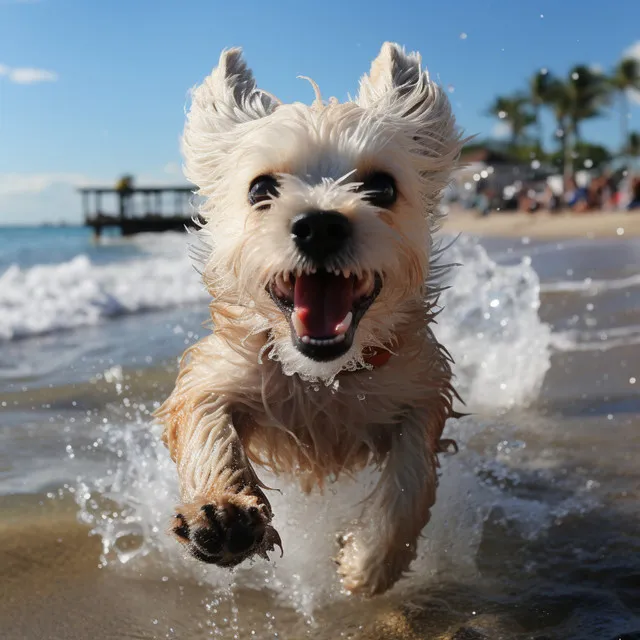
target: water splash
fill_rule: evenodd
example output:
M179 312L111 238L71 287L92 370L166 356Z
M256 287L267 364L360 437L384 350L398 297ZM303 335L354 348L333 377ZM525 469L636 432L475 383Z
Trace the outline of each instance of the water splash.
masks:
M269 589L279 601L310 617L320 605L344 599L332 560L336 552L336 534L344 530L350 520L359 515L359 505L376 480L375 472L362 473L356 482L343 481L328 488L324 495L304 496L292 482L260 472L264 483L279 490L269 493L285 552L285 557L241 566L232 573L182 557L182 547L166 534L168 520L178 499L176 470L160 440L158 428L147 426L148 415L133 423L101 425L102 456L108 457L104 469L80 480L74 494L80 508L79 516L103 541L101 565L126 565L145 557L182 576L188 573L217 593L233 593L237 588ZM513 267L497 266L476 241L460 240L449 253L452 260L463 264L450 275L451 289L443 295L445 310L439 318L438 335L457 358L456 371L461 391L472 402L502 407L533 400L549 364L549 329L538 319L539 281L528 263ZM465 445L485 427L471 418L447 424L447 436L459 440L462 453L442 459L442 475L436 507L419 548L413 574L396 587L400 590L422 586L442 571L461 580L475 575L474 559L484 520L496 498L494 485L478 481L478 470L483 468L473 450ZM97 454L94 448L82 455Z
M260 471L261 479L275 490L268 493L275 513L274 523L282 538L285 555L279 559L276 553L270 562L259 560L230 571L204 565L183 555L182 548L167 532L169 520L178 497L176 469L160 439L159 427L147 427L142 420L124 425L106 424L102 426L101 451L89 446L83 455L109 456L105 472L80 479L73 492L79 507L79 517L102 541L101 566L128 564L135 559L151 557L168 571L181 576L188 574L211 587L216 592L230 588L269 589L281 603L311 617L315 607L345 598L338 580L332 559L337 552L336 537L360 512L360 503L370 491L378 475L373 472L364 473L355 481L343 481L329 486L324 495L305 495L290 481ZM479 540L483 515L482 500L471 496L476 490L472 475L463 467L462 456L443 457L443 470L438 502L434 510L432 522L420 546L419 557L413 565L415 575L403 583L402 588L408 588L418 581L423 584L440 571L455 571L461 576L474 572L473 551ZM470 421L465 427L453 425L455 437L464 442L474 431Z
M528 404L536 398L550 364L551 328L539 320L538 311L540 300L540 281L526 257L519 265L505 266L496 264L477 240L461 236L447 253L447 260L462 265L453 269L447 282L450 288L442 294L443 313L439 317L435 332L440 341L449 349L455 360L454 370L462 396L470 407L508 408Z

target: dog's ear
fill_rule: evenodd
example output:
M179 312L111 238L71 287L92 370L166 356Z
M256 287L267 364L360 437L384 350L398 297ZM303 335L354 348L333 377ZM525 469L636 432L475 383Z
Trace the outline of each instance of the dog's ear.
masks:
M377 58L372 63L370 72L362 77L357 102L364 107L372 107L392 94L397 96L405 95L419 87L422 82L429 83L428 74L422 72L420 54L412 52L408 54L396 43L385 42Z
M411 149L419 163L421 172L430 172L450 169L454 165L461 146L460 136L457 130L448 97L438 85L430 80L428 72L422 69L421 58L418 53L407 53L399 45L387 42L383 45L380 53L372 64L370 72L361 79L357 104L373 112L378 117L392 121L396 129L402 129L413 142Z
M244 62L240 47L222 51L218 65L202 84L193 90L191 96L191 104L182 140L182 150L185 163L185 176L203 191L211 180L218 159L235 140L234 130L238 126L264 117L272 113L279 103L273 96L257 88L255 80L251 71Z

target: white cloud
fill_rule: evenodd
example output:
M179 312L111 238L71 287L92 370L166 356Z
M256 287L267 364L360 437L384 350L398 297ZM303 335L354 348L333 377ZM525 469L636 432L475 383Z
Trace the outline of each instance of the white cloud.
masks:
M65 221L71 223L82 223L82 200L77 189L84 186L92 186L109 188L114 186L115 178L106 179L75 172L53 172L49 173L0 173L0 225L23 224L36 224L44 222L52 222Z
M633 44L622 52L622 58L631 58L636 59L640 64L640 39ZM640 91L634 90L629 90L627 94L630 100L635 104L640 105Z
M34 68L18 68L10 70L9 79L16 84L33 84L43 82L56 82L58 79L58 75L54 72L46 70Z
M85 186L90 186L110 188L115 186L118 176L100 177L92 176L77 172L41 173L0 173L0 224L30 224L43 222L64 220L73 223L80 223L82 219L81 207L82 201L76 189ZM156 168L149 172L133 173L136 185L152 187L171 186L182 183L188 187L187 182L165 172L161 169Z
M40 193L55 185L61 184L76 187L87 185L91 183L91 179L87 176L77 173L40 173L30 174L6 173L0 175L0 197L10 195L29 194Z
M44 82L54 82L58 80L58 76L55 72L43 69L28 67L17 67L13 68L0 63L0 76L5 76L10 81L16 84L32 84Z
M492 130L492 135L494 138L503 139L509 137L511 134L511 125L507 122L502 121L495 124Z
M629 47L623 51L623 58L629 58L627 57L638 59L640 62L640 39L633 44Z
M72 223L80 223L82 219L81 206L82 202L75 186L64 182L58 182L51 178L43 175L26 177L18 180L13 176L10 187L7 186L6 177L2 175L0 197L0 225L13 224L35 224L45 222L55 222L63 220Z
M118 176L108 179L92 177L81 173L65 172L51 173L0 173L0 196L41 193L52 186L59 185L66 185L73 188L88 186L111 188L115 186ZM134 181L137 185L150 187L175 186L177 181L164 174L174 174L166 169L175 163L170 163L165 166L163 174L156 171L145 173L134 174ZM185 185L189 184L184 180Z
M11 68L0 63L0 76L6 76L12 82L18 84L32 84L44 82L54 82L58 80L58 75L54 72L42 69L26 67Z

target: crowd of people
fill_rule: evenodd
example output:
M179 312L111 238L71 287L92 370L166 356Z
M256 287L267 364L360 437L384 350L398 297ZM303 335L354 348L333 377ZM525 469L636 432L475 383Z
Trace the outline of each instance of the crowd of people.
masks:
M505 199L503 195L498 196L489 186L479 189L477 193L475 207L483 216L494 210L518 210L532 214L541 211L556 213L564 211L571 211L577 213L585 213L597 211L605 211L640 210L640 175L617 178L607 172L588 180L585 184L579 185L575 178L571 177L558 187L548 182L527 184L523 183L517 185L512 196L508 199L507 206L500 206L499 201Z

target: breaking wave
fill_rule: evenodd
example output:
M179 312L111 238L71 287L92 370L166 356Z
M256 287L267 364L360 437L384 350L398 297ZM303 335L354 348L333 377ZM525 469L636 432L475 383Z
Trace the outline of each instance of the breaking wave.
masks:
M146 237L138 240L146 255L131 260L107 264L95 264L85 255L79 255L68 261L52 265L39 265L28 268L12 265L0 275L0 340L9 340L97 324L114 317L164 309L206 301L207 294L186 254L184 235L172 234L152 243Z

